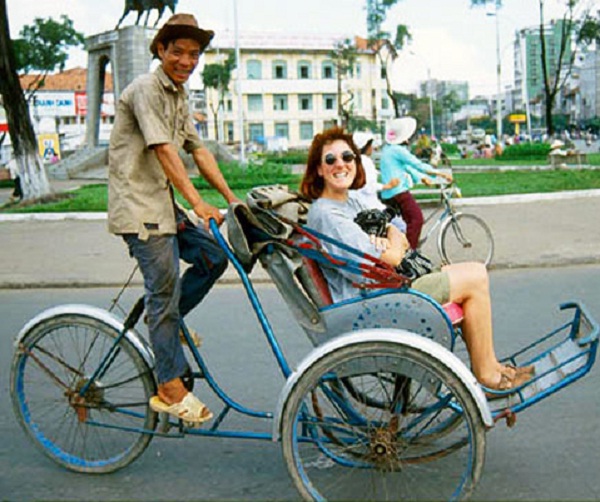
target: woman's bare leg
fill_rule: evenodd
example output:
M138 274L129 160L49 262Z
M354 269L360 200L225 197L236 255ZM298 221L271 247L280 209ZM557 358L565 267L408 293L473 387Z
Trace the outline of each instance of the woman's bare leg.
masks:
M442 269L448 273L450 281L450 300L462 305L464 316L462 324L462 333L470 355L472 369L477 379L480 383L494 387L500 382L502 373L506 373L506 368L500 364L496 356L493 343L491 303L487 270L483 264L475 263L461 263L447 266Z

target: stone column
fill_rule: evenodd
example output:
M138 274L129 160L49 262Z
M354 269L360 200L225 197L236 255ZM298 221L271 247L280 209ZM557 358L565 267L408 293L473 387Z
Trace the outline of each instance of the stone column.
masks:
M109 62L112 70L114 100L116 108L121 93L130 82L140 75L148 72L152 59L149 47L157 29L140 26L128 26L117 30L113 30L89 37L85 43L88 54L86 134L85 143L88 148L98 146L101 107L104 90L104 76Z

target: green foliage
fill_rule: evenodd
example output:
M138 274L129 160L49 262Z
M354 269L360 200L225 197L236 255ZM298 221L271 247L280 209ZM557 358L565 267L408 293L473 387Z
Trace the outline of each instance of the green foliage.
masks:
M458 155L459 155L460 151L458 145L457 145L453 143L441 143L441 146L444 153L449 156Z
M281 183L296 186L301 176L292 174L288 165L282 163L266 162L261 165L255 164L249 164L243 168L237 163L220 164L220 169L229 185L232 189L247 189L256 186ZM197 188L209 188L210 186L206 180L202 177L197 177L192 180L194 184Z
M499 157L502 161L511 160L528 160L537 159L546 161L548 155L550 150L550 145L546 143L522 143L518 144L507 146Z
M202 75L203 84L207 87L216 89L219 91L220 99L228 89L232 76L232 72L235 67L235 54L231 51L226 59L222 64L220 63L209 64L205 65Z
M68 49L83 44L84 40L84 35L74 29L73 22L67 15L61 15L60 20L35 18L33 24L24 26L20 33L21 38L14 40L14 50L18 72L28 73L33 70L37 70L47 73L58 69L63 72L68 56Z
M262 155L262 161L277 164L283 164L292 165L299 164L306 165L307 161L308 153L305 151L292 151L285 153L281 154L277 153L266 153Z

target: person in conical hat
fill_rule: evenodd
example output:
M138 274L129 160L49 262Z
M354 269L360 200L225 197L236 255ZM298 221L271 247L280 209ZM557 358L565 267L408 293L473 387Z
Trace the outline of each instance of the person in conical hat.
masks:
M187 93L184 86L198 65L200 57L214 36L214 32L200 28L193 14L176 13L157 32L149 48L152 55L161 62L154 72L137 77L123 92L119 99L109 146L109 185L108 226L111 233L122 236L131 254L137 261L144 278L146 319L155 356L158 385L157 395L152 397L149 404L154 411L168 413L187 422L199 424L211 418L213 413L185 385L190 370L180 341L180 319L199 303L226 269L227 257L209 231L209 221L223 222L223 217L219 209L204 201L190 180L178 151L183 150L192 157L201 174L230 203L238 201L219 169L214 157L201 141L191 119ZM189 213L174 203L174 190L178 191L192 208ZM192 265L179 277L179 258Z
M383 184L387 184L396 180L394 186L381 192L383 202L400 213L407 226L406 235L411 247L417 249L421 232L424 222L423 214L418 204L409 190L415 183L433 184L435 176L439 176L451 182L452 176L436 169L420 160L409 151L408 147L409 141L416 131L417 121L412 117L406 116L391 120L387 125L385 136L386 144L383 149L380 162L380 170Z

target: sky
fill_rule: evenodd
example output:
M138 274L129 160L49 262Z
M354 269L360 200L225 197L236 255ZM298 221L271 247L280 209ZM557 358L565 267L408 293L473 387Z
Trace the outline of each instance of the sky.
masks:
M497 87L496 56L496 23L493 3L486 7L470 7L471 0L400 0L388 13L384 28L394 33L397 24L407 24L412 35L412 42L402 51L394 71L394 88L401 92L415 92L419 82L429 78L443 80L468 80L471 95L494 95ZM194 13L201 27L214 30L216 35L225 30L234 31L236 4L238 32L321 33L344 36L366 36L366 0L304 0L296 2L288 0L179 0L176 11ZM22 27L33 22L36 17L58 19L61 14L67 14L74 22L74 28L88 36L112 30L123 12L124 0L7 0L11 37L17 38ZM513 43L516 30L539 25L539 0L504 0L499 12L499 32L501 59L502 88L513 83ZM565 0L545 0L545 20L563 16ZM86 54L81 50L71 51L67 67L86 66ZM581 7L600 9L600 0L580 0ZM136 14L130 13L122 25L134 24ZM167 10L159 24L166 21L171 12ZM150 15L150 25L156 18L156 10Z

